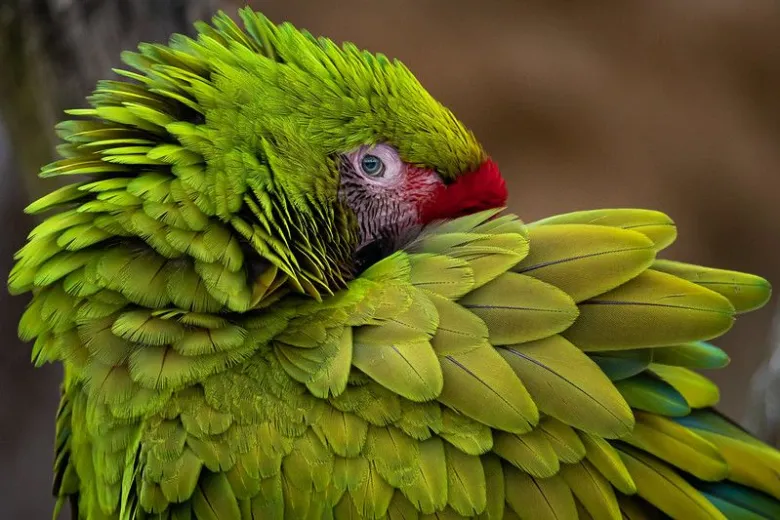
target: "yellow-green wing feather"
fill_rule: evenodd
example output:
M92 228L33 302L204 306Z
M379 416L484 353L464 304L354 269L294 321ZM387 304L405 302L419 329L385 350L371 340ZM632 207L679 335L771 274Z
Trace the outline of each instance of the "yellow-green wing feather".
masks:
M765 303L768 285L757 277L657 260L655 255L677 236L669 219L655 211L603 210L555 217L526 226L515 217L491 211L429 226L404 249L372 265L337 294L316 299L287 298L288 291L314 291L311 280L291 278L285 258L277 258L248 278L242 254L220 224L198 217L198 207L160 207L175 177L151 173L130 181L111 180L62 191L32 206L33 211L71 201L86 207L48 222L34 232L12 276L12 289L37 291L19 329L26 340L35 339L35 362L64 360L67 383L59 416L55 489L61 503L74 495L85 518L139 518L139 510L172 518L650 518L660 513L683 518L769 518L778 510L780 455L708 411L718 398L717 388L695 369L725 367L727 356L705 341L729 329L736 313ZM144 245L102 249L103 229L143 235ZM249 227L246 240L259 240L260 230ZM63 164L74 172L96 166ZM136 153L129 142L121 157Z

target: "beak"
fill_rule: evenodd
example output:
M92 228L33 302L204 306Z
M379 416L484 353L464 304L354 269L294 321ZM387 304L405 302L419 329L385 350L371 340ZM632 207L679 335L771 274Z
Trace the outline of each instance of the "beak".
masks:
M508 195L505 182L496 163L488 157L477 170L460 175L455 182L447 186L441 185L431 198L422 205L421 212L421 219L424 225L434 220L455 218L480 211L505 206Z

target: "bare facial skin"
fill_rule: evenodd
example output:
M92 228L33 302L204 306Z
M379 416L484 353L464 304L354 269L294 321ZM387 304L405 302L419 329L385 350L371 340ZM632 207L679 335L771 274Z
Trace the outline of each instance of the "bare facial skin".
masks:
M364 146L346 154L341 164L341 177L340 196L355 213L359 222L360 236L359 251L371 243L380 241L384 243L382 249L393 248L409 231L420 226L420 208L423 202L432 196L443 183L435 171L419 168L403 162L394 148L384 143L374 146Z

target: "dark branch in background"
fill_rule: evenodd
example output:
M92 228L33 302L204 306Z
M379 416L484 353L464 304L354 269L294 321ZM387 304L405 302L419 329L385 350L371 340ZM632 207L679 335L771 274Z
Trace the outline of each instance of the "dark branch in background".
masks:
M135 49L140 41L166 42L172 32L193 33L192 22L199 19L208 20L221 4L220 0L0 0L0 212L4 226L0 259L0 272L5 279L11 266L11 254L21 246L32 221L21 213L26 203L57 187L57 180L40 181L36 175L41 166L54 159L57 142L53 126L65 116L63 109L86 106L85 97L91 93L98 80L114 77L110 69L121 65L119 55L122 50ZM54 421L59 398L60 368L51 366L36 370L30 363L30 345L22 345L15 337L16 325L28 298L10 298L3 290L0 299L0 327L5 341L0 352L0 454L6 472L0 478L0 518L50 518L54 501L50 496L54 439Z
M119 54L124 49L135 49L140 41L166 42L172 32L192 33L192 22L199 19L206 20L220 7L220 0L6 0L0 4L0 58L4 71L0 76L0 111L10 134L10 141L30 196L37 196L50 189L53 183L48 182L44 190L34 176L40 166L54 157L54 148L57 143L52 127L64 117L62 110L85 106L85 96L90 94L98 80L113 77L110 68L120 66Z

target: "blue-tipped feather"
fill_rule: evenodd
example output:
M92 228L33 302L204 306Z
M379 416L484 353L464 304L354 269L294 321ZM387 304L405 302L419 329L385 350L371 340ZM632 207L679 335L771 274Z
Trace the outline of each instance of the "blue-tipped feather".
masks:
M601 351L591 354L591 357L612 381L618 381L626 379L638 374L645 370L653 360L653 349L635 349L633 350Z
M701 341L697 341L671 347L666 347L654 349L653 354L653 362L660 364L684 367L694 369L715 369L724 367L729 364L730 359L728 355L721 349L707 342Z
M703 493L702 494L730 520L780 519L780 503L766 494L738 484L726 481L714 483L697 481L692 484Z
M681 394L669 384L647 373L642 373L625 380L617 381L615 385L632 408L638 409L666 416L677 417L686 415L691 411L689 405Z

